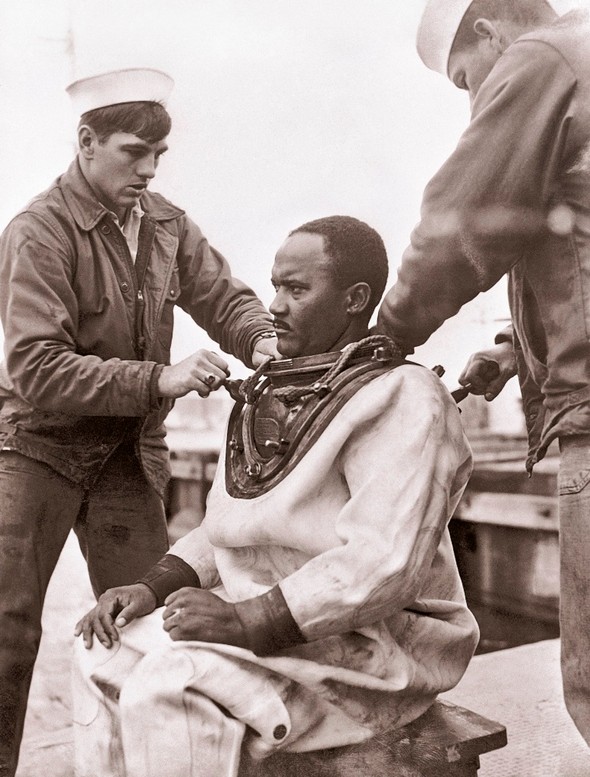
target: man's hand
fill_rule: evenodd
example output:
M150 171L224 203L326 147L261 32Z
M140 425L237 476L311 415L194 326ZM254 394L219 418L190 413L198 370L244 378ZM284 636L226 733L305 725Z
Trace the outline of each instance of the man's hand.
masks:
M233 604L226 602L211 592L201 589L185 587L166 597L163 615L164 621L163 627L174 641L187 640L195 640L233 645L247 648L247 639Z
M216 353L201 349L177 364L164 367L158 379L158 392L160 396L176 398L184 396L194 389L201 397L206 398L213 391L219 388L230 373L227 362Z
M464 386L470 385L471 394L484 395L487 401L493 400L501 391L509 379L516 375L516 362L512 342L503 342L488 349L479 351L471 355L459 379L459 383Z
M152 612L156 607L156 597L149 587L141 583L109 589L99 597L97 605L86 614L77 624L74 633L76 637L83 633L84 644L87 649L92 648L93 632L105 647L110 648L114 642L118 640L118 632L116 627L123 627L136 618Z
M254 367L256 368L270 356L274 359L281 359L282 357L277 348L277 337L266 337L264 338L260 338L255 344L252 355L252 362Z

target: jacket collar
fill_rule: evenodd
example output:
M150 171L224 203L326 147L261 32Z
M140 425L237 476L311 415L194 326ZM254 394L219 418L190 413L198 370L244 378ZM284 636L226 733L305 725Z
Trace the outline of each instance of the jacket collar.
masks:
M108 209L100 203L82 172L77 157L70 165L68 169L58 180L58 184L63 194L66 204L78 226L85 231L93 229L102 218L109 213ZM156 193L146 192L140 199L141 206L145 214L156 221L165 221L177 218L184 214L183 210L175 206Z

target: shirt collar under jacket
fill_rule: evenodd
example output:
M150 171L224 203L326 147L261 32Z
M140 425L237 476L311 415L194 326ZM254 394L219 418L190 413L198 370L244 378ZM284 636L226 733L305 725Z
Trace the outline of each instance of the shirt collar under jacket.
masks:
M120 230L127 243L134 265L135 263L138 249L139 233L142 218L144 213L138 200L133 207L127 210L125 220L122 225L114 212L109 211L115 223Z

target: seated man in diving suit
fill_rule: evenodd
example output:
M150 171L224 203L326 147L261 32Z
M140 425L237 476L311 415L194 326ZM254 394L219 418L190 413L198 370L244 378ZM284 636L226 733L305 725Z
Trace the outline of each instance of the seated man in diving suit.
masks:
M361 742L386 729L403 726L422 714L440 693L458 683L475 649L479 629L466 606L447 527L471 471L471 455L454 401L436 375L422 366L403 362L394 343L384 336L369 336L369 320L387 282L387 256L382 240L372 228L354 218L335 216L312 221L291 232L276 255L271 275L276 295L271 307L282 360L270 362L241 384L202 524L179 540L138 584L109 590L79 623L74 692L77 775L81 777L227 777L277 750L304 752Z

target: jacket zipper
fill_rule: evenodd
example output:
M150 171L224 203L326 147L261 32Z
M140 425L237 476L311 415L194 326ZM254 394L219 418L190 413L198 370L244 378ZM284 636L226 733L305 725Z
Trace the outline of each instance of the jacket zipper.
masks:
M140 359L143 360L145 356L145 346L146 340L143 334L143 326L145 303L143 292L141 288L137 288L136 297L135 323L136 333L136 339L137 349Z

